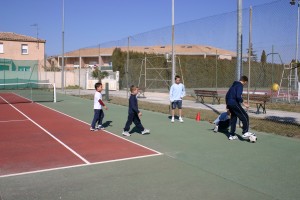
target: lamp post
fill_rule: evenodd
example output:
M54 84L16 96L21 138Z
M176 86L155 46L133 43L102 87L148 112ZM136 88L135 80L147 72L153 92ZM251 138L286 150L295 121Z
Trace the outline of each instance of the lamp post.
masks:
M63 6L62 4L62 66L61 81L61 88L63 92L64 90L64 81L65 83L64 74L64 64L65 66L64 61L64 8L65 10L64 5L64 0L62 2Z
M174 0L172 0L172 79L171 83L173 84L175 83L176 67L175 57L174 46L174 11L175 13L174 4Z
M296 5L297 2L297 23L296 28L297 26L296 31L296 43L295 60L296 66L298 65L298 49L299 33L299 11L300 7L299 0L291 0L290 3L292 5ZM297 91L298 81L298 73L297 66L295 69L295 80L294 87Z

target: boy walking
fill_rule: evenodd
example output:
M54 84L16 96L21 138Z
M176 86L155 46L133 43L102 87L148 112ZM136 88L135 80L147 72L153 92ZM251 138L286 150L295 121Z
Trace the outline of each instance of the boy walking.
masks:
M102 123L104 117L104 113L102 109L103 106L106 110L108 109L105 105L102 100L102 96L101 92L103 88L102 87L102 83L99 83L99 82L95 84L95 91L96 89L94 96L94 116L91 125L90 131L96 131L99 129L104 130L104 126L103 128ZM98 125L96 128L96 124L98 123Z
M175 78L175 83L171 86L170 91L169 97L171 102L172 112L172 117L171 121L172 123L174 122L174 118L176 106L178 109L179 121L182 122L183 122L182 115L182 100L185 95L185 88L183 84L182 85L180 76L176 75Z
M243 135L241 136L246 139L250 136L255 134L248 132L249 126L249 117L245 110L242 108L241 104L242 104L247 108L249 108L249 104L244 102L243 103L242 95L243 91L243 87L248 81L248 77L246 76L242 76L239 81L235 81L232 85L228 91L226 95L226 104L231 114L231 128L228 139L233 140L237 139L236 133L235 132L236 128L237 118L239 118L243 124L242 131Z
M137 96L136 96L138 92L138 88L136 86L132 85L130 88L131 95L130 96L129 101L128 118L123 131L122 135L126 136L130 136L131 134L129 133L130 127L132 123L133 122L138 129L140 129L142 135L149 133L150 133L150 130L144 128L142 124L141 123L140 118L142 115L143 114L139 111L138 106Z

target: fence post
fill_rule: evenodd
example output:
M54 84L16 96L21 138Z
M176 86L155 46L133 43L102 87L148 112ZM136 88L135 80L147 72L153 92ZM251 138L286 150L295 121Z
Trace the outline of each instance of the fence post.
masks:
M106 101L109 101L109 83L107 83L109 82L105 83L105 97Z

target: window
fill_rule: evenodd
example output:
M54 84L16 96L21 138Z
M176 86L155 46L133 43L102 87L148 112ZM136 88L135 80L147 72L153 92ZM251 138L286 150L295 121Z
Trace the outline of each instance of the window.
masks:
M7 65L0 65L0 71L9 71L9 66Z
M28 45L26 44L22 44L21 47L21 54L28 54Z
M30 66L19 66L18 69L18 71L30 71Z
M4 53L4 48L3 43L0 43L0 53Z

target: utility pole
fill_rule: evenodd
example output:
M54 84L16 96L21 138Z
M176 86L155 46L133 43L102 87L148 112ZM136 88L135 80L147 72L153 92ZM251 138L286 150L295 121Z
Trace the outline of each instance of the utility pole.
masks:
M172 83L173 85L175 81L176 69L175 55L174 48L174 0L172 0Z
M238 1L237 8L238 12L237 13L237 55L236 72L236 80L240 80L239 79L242 74L242 40L242 0L236 0Z
M64 0L63 0L62 13L62 72L61 76L62 74L61 81L61 88L63 92L64 90Z

